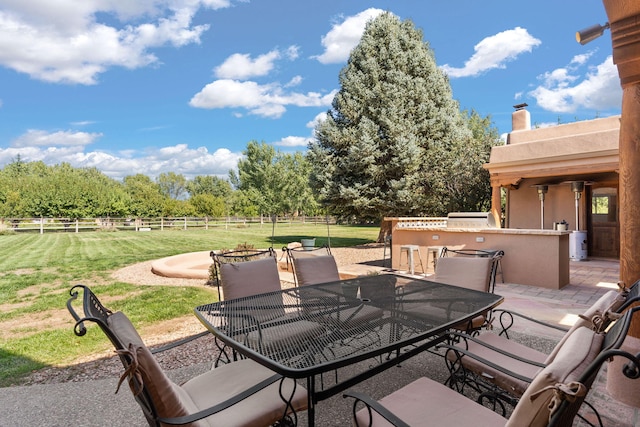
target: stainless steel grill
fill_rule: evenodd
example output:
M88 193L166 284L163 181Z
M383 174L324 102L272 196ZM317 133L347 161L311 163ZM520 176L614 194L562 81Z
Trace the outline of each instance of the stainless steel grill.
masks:
M496 226L494 216L489 212L453 212L448 214L447 219L447 227L450 228L495 228Z

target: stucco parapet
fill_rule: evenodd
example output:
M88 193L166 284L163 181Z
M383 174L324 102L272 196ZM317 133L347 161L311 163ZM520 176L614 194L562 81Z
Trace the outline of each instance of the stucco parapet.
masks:
M509 134L509 145L513 145L530 142L535 142L552 139L560 139L566 137L579 137L586 134L614 131L619 131L620 125L620 115L603 118L581 121L554 126L524 130L514 131Z

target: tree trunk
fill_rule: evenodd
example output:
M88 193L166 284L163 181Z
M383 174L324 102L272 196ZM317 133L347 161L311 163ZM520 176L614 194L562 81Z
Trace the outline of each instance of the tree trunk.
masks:
M392 222L383 220L381 222L379 234L377 239L377 243L385 243L385 241L386 237L391 235L392 233Z

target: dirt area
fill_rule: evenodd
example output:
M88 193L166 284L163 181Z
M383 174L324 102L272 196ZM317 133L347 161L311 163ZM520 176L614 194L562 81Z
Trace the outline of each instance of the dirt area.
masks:
M20 385L81 381L119 376L122 372L122 365L110 350L104 353L88 355L70 366L45 368L34 372L23 380ZM173 369L197 363L211 362L218 353L212 335L204 337L190 342L175 349L157 355L159 363L166 369ZM153 348L204 331L203 325L193 315L155 324L139 331L146 344ZM112 276L114 280L143 285L203 286L203 279L180 279L157 276L151 272L151 261L132 265L113 272ZM347 248L332 248L332 252L339 267L347 265L382 260L384 249L380 243Z

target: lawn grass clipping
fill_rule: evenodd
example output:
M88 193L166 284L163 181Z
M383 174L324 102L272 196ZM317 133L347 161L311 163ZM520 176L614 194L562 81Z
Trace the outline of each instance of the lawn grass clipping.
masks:
M102 333L96 330L81 339L73 334L73 321L65 306L71 286L80 283L90 286L106 306L114 311L123 310L137 327L141 328L165 321L193 315L194 306L214 301L217 295L210 286L194 287L164 286L145 286L119 282L110 277L110 273L128 265L182 253L230 248L246 243L257 248L274 247L277 251L288 243L309 237L316 237L318 246L328 241L326 224L277 225L273 238L271 224L238 228L217 228L206 230L136 232L132 231L68 233L22 234L17 233L0 235L0 387L12 384L28 373L46 366L64 366L83 356L107 351L110 345ZM378 227L330 226L331 245L335 247L353 246L373 242L378 234Z

